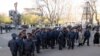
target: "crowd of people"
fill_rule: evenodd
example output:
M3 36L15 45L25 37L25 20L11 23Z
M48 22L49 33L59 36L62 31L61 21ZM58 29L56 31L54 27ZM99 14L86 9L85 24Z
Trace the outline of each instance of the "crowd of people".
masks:
M55 49L55 46L57 46L59 50L63 50L63 48L67 47L69 49L74 49L75 45L75 42L78 42L78 45L76 46L80 47L85 45L86 42L88 47L89 46L90 46L89 41L91 37L91 33L89 29L84 30L81 28L73 29L75 28L64 28L66 27L59 29L42 28L41 29L37 28L32 30L32 32L28 33L27 34L27 30L22 30L18 35L15 33L12 34L12 38L8 43L8 47L10 48L12 55L13 56L34 56L35 53L40 53L40 50L43 49L49 49L47 48ZM99 44L99 40L100 36L99 31L96 31L95 35L94 33L94 38L93 43L95 44Z

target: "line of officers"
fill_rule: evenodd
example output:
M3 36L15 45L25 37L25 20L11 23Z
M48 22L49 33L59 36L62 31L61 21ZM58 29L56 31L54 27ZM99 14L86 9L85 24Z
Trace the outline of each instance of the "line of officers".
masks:
M20 35L18 35L14 33L12 34L12 38L8 43L8 47L9 47L12 54L12 56L34 56L34 52L40 53L40 49L47 49L49 48L54 49L56 45L57 46L58 44L58 49L61 50L66 47L69 49L74 49L75 43L75 41L81 39L79 36L80 35L82 35L78 33L82 33L81 28L80 30L78 29L79 30L75 29L70 29L66 28L60 29L53 29L47 28L49 29L45 28L41 28L43 29L36 28L38 29L33 29L31 33L26 33L26 30L22 30L19 34ZM83 41L80 41L78 46L84 45L87 40L87 45L89 46L90 31L88 30L87 29L84 33L85 38L84 39Z

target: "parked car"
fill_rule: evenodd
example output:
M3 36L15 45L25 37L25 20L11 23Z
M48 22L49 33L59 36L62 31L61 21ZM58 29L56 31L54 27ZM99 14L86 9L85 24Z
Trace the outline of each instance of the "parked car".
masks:
M17 28L19 30L23 29L20 24Z
M23 25L20 27L27 29L30 27L27 25Z

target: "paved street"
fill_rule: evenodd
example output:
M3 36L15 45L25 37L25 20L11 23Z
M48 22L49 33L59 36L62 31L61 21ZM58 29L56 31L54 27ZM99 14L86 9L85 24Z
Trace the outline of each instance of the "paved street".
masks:
M39 54L34 54L37 56L100 56L100 47L96 46L95 47L92 43L92 41L91 42L89 48L88 46L78 47L76 46L74 50L69 50L66 48L60 51L59 51L57 46L54 50L50 49L41 50L41 53ZM11 56L11 54L8 47L7 48L7 43L9 39L11 39L10 35L12 35L10 34L14 32L17 33L21 31L15 30L11 31L10 33L0 34L0 56ZM30 31L29 29L28 31ZM93 35L93 33L91 34ZM92 38L90 39L92 40ZM92 36L92 37L93 37L94 36Z

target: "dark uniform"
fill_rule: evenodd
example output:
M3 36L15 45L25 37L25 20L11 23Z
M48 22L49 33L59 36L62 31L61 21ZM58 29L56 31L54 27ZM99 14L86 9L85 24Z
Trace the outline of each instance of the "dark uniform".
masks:
M8 43L8 46L10 49L12 56L17 56L17 52L18 46L17 48L16 38L17 36L14 32L12 35L12 41L11 39Z
M47 33L47 46L51 47L53 50L53 46L52 45L54 44L51 43L52 39L52 30L50 28L49 31Z
M50 40L51 46L51 48L54 49L55 44L56 32L55 30L52 30L50 34L51 34L51 40L50 38L51 42Z
M75 39L78 40L79 38L79 32L75 32Z
M63 37L64 35L63 44L64 49L66 47L66 43L67 35L68 31L67 30L63 30Z
M23 38L20 37L16 40L18 48L18 52L19 56L23 56L24 52L24 45Z
M0 33L2 34L3 27L1 25L0 28Z
M68 49L72 48L73 49L74 49L74 45L75 39L75 32L71 30L68 34Z
M91 34L89 30L86 30L84 33L84 37L83 46L87 40L87 46L89 46L89 42L90 36Z
M42 41L42 47L43 49L47 49L47 32L45 31L41 31L41 35Z
M100 35L98 30L94 35L93 43L95 44L99 44L100 42Z
M24 46L25 56L33 56L34 54L34 41L33 43L32 39L26 39L24 42Z
M58 39L57 39L59 46L59 50L62 50L63 46L64 41L63 43L64 37L64 36L62 32L60 32L58 36Z
M41 32L39 31L37 31L35 35L36 37L36 44L35 42L36 48L36 52L39 53L40 53L40 49L41 43Z
M23 39L27 39L26 32L26 30L22 30L22 32L20 33L24 34Z

